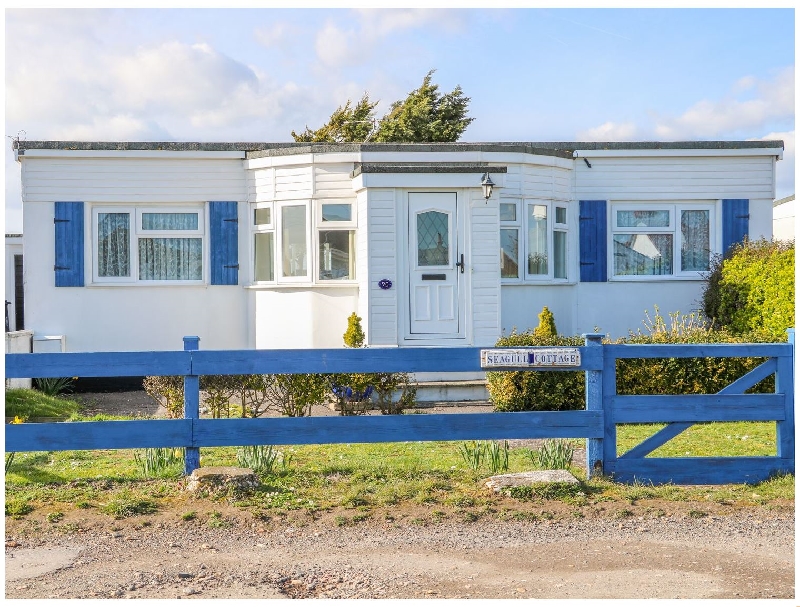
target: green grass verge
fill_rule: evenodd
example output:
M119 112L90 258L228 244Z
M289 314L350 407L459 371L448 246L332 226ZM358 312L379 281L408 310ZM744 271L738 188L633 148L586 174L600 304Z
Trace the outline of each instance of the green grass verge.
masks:
M39 417L52 417L67 418L78 413L81 406L78 402L62 397L56 397L48 396L38 391L31 389L17 388L19 389L6 389L5 394L5 417L12 417L17 416L24 419Z
M709 423L695 424L651 453L649 457L697 457L720 456L776 456L776 422L717 422ZM617 454L621 455L647 438L663 428L666 424L628 424L617 427Z

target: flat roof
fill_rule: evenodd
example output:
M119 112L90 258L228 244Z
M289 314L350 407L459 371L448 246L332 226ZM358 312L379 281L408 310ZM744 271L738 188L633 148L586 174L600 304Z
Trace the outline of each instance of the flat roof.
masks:
M492 152L515 152L571 158L575 150L728 150L785 148L782 140L752 141L685 141L671 142L649 141L621 142L477 142L433 143L366 143L250 142L108 142L98 141L19 141L14 144L19 155L23 155L26 150L134 151L209 151L245 151L247 158L254 158L307 153L380 152L412 151L419 152L448 152L469 151Z

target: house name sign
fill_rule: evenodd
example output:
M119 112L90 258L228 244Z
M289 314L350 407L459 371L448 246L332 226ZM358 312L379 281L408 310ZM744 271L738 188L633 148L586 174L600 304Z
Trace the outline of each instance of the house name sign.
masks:
M579 348L527 348L525 349L509 349L481 350L481 368L537 367L576 367L581 365L581 356Z

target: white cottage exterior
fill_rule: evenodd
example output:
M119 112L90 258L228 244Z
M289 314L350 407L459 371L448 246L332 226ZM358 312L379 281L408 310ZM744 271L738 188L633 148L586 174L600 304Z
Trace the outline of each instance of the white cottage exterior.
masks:
M647 309L688 312L697 308L708 259L744 237L771 237L776 163L783 155L782 141L737 142L340 144L20 142L16 152L22 171L26 327L41 335L62 336L67 351L179 350L183 335L199 335L202 349L298 348L341 347L348 314L360 314L369 346L490 346L502 334L535 326L543 305L552 309L561 334L599 331L618 337L639 326ZM486 173L497 186L486 200L480 182Z

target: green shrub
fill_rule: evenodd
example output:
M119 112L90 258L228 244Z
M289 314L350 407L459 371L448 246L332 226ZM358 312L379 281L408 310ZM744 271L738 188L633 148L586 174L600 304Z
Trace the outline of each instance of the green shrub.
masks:
M584 373L569 371L516 371L512 372L487 372L487 387L491 401L496 411L538 411L579 410L585 408ZM544 308L539 316L540 324L537 329L519 333L515 331L499 339L495 345L501 347L564 346L584 346L585 340L579 336L560 336L555 333L555 321L548 309Z
M734 334L757 333L765 332L770 335L773 341L784 341L786 330L795 326L794 311L795 306L794 289L794 242L759 240L735 245L725 259L716 258L712 265L702 297L703 311L706 317L713 320L716 326L726 328Z
M183 418L184 392L184 378L181 376L147 376L143 382L143 388L147 394L157 402L164 405L170 418Z
M617 392L623 395L646 394L714 394L763 362L764 358L637 358L633 359L618 359L616 368ZM762 333L757 334L733 335L726 330L714 330L711 325L696 314L683 315L679 312L671 313L668 325L656 306L653 319L647 312L645 324L646 332L639 331L617 341L626 344L689 344L756 343L773 341L769 336ZM774 376L762 381L747 392L774 392Z

